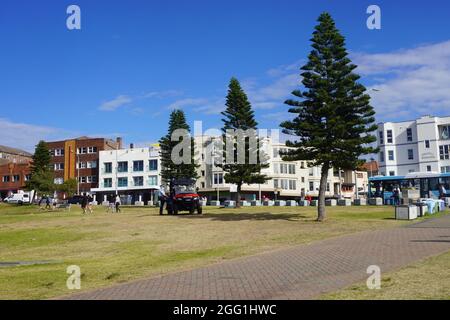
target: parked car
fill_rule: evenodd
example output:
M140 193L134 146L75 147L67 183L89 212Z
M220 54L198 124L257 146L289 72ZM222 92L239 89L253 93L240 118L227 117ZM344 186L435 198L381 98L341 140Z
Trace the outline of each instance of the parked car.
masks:
M173 181L173 191L171 195L167 200L167 208L168 214L178 214L179 211L189 211L190 214L193 214L196 210L198 214L202 214L202 204L199 196L195 188L195 180L189 179L180 179Z
M67 202L70 204L81 204L81 202L83 198L83 196L81 195L75 195L71 197L69 197Z
M15 193L4 199L4 202L6 202L10 204L20 204L18 205L26 204L30 204L32 200L34 192L32 191L30 192L21 192Z

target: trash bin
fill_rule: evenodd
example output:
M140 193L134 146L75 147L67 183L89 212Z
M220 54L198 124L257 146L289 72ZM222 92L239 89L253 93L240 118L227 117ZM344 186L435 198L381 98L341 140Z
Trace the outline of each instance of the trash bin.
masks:
M418 208L417 206L405 205L400 205L395 207L395 218L398 220L413 220L417 218L418 216Z
M417 207L417 213L419 217L423 217L428 211L428 205L425 203L419 202L415 204Z

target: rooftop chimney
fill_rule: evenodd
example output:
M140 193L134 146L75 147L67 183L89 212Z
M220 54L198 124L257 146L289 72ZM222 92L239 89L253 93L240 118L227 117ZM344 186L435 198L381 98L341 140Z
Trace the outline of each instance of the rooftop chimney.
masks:
M122 149L122 139L121 137L117 137L116 139L117 149Z

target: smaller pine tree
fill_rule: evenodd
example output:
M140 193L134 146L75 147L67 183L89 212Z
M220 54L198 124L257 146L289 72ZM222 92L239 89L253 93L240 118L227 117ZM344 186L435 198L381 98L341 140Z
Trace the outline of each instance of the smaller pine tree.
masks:
M260 152L260 142L256 133L257 125L251 105L244 91L241 87L239 82L235 77L230 80L226 103L226 110L221 114L225 117L222 120L224 124L222 129L223 133L223 146L224 146L222 162L215 164L225 172L224 178L226 182L237 186L236 203L236 207L240 207L240 201L241 189L243 184L262 184L270 178L261 173L261 169L269 167L269 165L266 161L266 156L262 156ZM244 144L243 148L237 144L241 143L236 138L232 138L227 134L230 130L236 132L236 130L247 131L244 135ZM233 143L232 147L233 159L227 159L227 143ZM239 163L239 158L238 151L244 152L244 157L245 163ZM257 159L253 162L249 159Z
M167 135L161 138L159 142L160 143L161 169L161 176L164 183L169 184L172 189L171 182L175 179L191 179L195 180L198 178L197 169L200 166L195 162L194 155L194 139L191 137L190 149L186 152L190 152L190 163L175 164L172 158L172 152L176 146L181 142L179 141L172 141L172 134L178 129L183 129L189 132L190 128L187 123L185 115L182 110L174 110L170 115L169 126ZM184 156L180 152L180 156Z
M51 162L51 158L49 150L46 143L44 141L40 141L36 146L35 151L33 158L31 170L31 176L30 180L26 184L26 190L35 190L37 194L49 194L55 191L55 186L53 181L54 177L52 172L50 169Z

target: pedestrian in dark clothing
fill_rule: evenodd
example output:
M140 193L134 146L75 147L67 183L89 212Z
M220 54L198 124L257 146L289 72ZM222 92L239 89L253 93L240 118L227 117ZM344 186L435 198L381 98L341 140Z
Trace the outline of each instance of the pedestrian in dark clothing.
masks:
M86 193L84 193L81 200L81 207L83 211L83 214L86 214L86 210L88 205L88 201L89 201L87 196Z
M51 208L50 203L50 199L48 196L46 199L46 205L45 209L49 209L50 211Z

